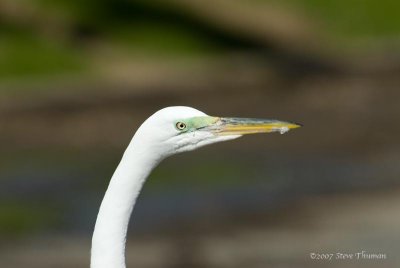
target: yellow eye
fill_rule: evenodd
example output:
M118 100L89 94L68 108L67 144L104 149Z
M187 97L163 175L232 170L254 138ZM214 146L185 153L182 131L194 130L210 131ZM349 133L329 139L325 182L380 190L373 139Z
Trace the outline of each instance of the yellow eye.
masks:
M177 122L176 124L176 128L179 130L183 130L186 129L186 124L182 122Z

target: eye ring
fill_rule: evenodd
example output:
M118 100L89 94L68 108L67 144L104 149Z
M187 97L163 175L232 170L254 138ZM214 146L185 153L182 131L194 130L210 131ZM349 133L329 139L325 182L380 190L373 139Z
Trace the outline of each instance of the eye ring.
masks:
M176 128L179 130L183 130L186 129L186 124L183 122L177 122L176 124Z

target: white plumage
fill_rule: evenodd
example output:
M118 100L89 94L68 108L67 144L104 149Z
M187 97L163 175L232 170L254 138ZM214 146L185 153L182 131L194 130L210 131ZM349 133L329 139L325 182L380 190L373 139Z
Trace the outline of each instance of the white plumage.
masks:
M153 168L166 157L181 152L193 150L208 144L237 138L244 134L253 133L280 131L298 127L300 125L274 120L246 119L211 117L193 108L180 106L165 108L150 116L138 129L126 150L121 161L112 177L100 208L97 219L92 239L91 260L91 268L125 268L125 246L128 224L133 207L145 180Z

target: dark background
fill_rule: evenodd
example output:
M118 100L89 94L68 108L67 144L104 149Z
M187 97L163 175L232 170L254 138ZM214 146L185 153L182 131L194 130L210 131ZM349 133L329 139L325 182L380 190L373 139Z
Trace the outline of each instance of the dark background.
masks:
M289 0L216 1L52 0L1 0L0 8L0 267L88 267L91 235L100 203L110 178L124 150L138 126L155 111L166 106L179 105L192 106L210 115L271 118L303 123L304 127L286 134L256 135L175 156L163 162L150 176L135 208L129 233L127 255L129 267L207 267L211 268L276 267L397 267L400 263L400 186L399 179L400 91L400 2L388 0L343 1ZM384 260L312 260L309 253L361 253L387 254Z

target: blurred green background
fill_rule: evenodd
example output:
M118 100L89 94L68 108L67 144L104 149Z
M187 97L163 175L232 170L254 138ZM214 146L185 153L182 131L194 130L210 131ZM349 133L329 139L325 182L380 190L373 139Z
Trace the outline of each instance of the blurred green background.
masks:
M211 268L260 267L398 267L400 263L400 183L399 138L400 60L400 2L391 0L318 1L314 0L191 1L77 0L1 0L0 8L0 267L88 267L91 235L98 209L109 180L125 148L138 126L155 111L166 106L179 105L192 106L211 115L273 118L303 123L303 128L284 135L273 134L248 137L176 156L163 162L148 179L132 217L127 249L128 267L207 267ZM387 254L385 260L312 260L309 253L361 253Z

